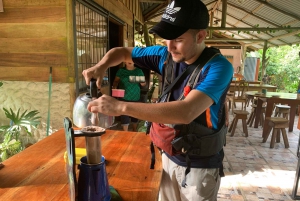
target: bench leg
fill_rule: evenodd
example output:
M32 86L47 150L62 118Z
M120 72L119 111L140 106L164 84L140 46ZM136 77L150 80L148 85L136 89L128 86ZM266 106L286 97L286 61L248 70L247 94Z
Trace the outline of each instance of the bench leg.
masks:
M273 132L271 138L270 148L274 148L275 143L275 139L277 135L277 129L273 128Z
M289 144L286 132L285 128L282 128L281 131L282 131L282 135L284 142L285 148L289 148Z
M230 129L229 133L231 130L231 138L233 136L235 131L238 120L239 119L235 118L234 119L231 126L230 125Z
M243 132L244 132L246 137L248 137L248 132L247 128L246 119L242 119L243 128Z

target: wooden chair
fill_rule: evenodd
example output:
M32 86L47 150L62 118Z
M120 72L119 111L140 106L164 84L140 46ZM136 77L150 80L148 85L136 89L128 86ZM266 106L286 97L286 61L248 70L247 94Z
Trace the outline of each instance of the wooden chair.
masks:
M282 114L282 117L288 119L289 117L290 110L290 106L286 105L275 105L275 113L274 117L280 117Z
M247 81L243 80L239 80L241 81L236 81L235 84L234 89L234 93L230 95L227 95L227 97L229 101L229 109L231 109L233 115L233 109L236 108L236 104L237 102L241 102L242 104L242 110L246 110L247 98L245 95L245 92L249 90L248 89L249 85Z
M247 124L251 127L252 127L255 117L257 105L256 104L252 104L252 108L249 118L248 117ZM261 115L260 113L260 118L259 122L262 127L264 123L264 118L265 120L264 116L266 108L266 105L263 105L262 108Z
M242 121L243 128L243 132L244 132L246 137L248 137L247 123L246 123L248 112L244 110L233 110L234 115L235 115L233 120L228 130L228 132L231 132L231 136L233 136L237 125L238 120L241 119Z
M273 130L271 138L270 148L274 148L275 140L275 138L277 143L280 142L280 133L282 133L282 135L284 142L285 148L289 148L289 144L285 128L288 128L289 126L289 120L285 119L287 118L277 117L270 117L272 118L268 118L269 123L268 126L268 130L267 135L263 136L263 143L265 143L270 135L272 128Z

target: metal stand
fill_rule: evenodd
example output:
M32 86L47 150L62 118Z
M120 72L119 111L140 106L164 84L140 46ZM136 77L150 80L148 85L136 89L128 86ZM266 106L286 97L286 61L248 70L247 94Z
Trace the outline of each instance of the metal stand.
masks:
M74 198L77 198L77 193L78 185L76 177L76 169L75 167L76 163L75 144L75 140L74 131L72 127L72 123L70 119L66 117L65 119L64 117L64 125L66 141L66 144L68 159L66 163L67 169L68 178L69 182L69 188L70 200L77 200Z
M299 150L300 140L300 136L299 134L298 144L297 153L298 161L297 165L295 178L292 192L292 199L297 200L299 200L300 199L300 195L297 195L299 181L300 175L300 161L299 154L300 156Z

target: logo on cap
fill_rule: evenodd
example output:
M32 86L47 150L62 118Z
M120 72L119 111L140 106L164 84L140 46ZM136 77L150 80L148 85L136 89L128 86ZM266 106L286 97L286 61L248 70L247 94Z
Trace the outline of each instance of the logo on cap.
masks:
M170 15L172 15L178 12L181 8L182 7L176 7L174 8L175 1L172 2L172 3L168 5L165 12L162 16L162 18L166 18L164 19L169 20L172 22L174 22L176 18L177 17L171 17ZM167 13L169 13L167 15L166 12ZM169 14L171 14L169 15L168 15Z
M172 2L172 3L168 5L166 9L166 13L170 14L174 14L178 12L181 8L182 7L176 7L174 8L175 1Z

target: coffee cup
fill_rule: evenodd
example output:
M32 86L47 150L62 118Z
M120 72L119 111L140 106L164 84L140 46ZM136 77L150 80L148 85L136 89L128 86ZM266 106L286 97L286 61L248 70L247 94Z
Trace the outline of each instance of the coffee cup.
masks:
M267 89L262 89L262 93L265 94L267 93Z
M136 76L129 76L129 81L132 82L136 82Z

